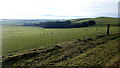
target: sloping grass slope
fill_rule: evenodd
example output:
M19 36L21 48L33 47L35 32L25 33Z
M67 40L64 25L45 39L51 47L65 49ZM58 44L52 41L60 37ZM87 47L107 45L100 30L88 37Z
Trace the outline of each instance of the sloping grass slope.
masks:
M35 49L27 51L22 53L18 53L14 54L4 57L2 62L4 67L7 66L11 67L14 66L112 66L110 65L118 67L119 62L118 60L114 60L118 55L118 41L120 41L120 35L118 32L117 34L105 35L101 35L90 37L79 39L79 38L73 41L65 42L67 43L56 44L55 46L51 47L44 48L40 49ZM110 64L111 63L113 64Z

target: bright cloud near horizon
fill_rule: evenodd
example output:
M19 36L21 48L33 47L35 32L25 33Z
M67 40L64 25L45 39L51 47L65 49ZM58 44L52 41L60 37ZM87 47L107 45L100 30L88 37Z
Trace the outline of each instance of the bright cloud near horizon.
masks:
M118 4L119 0L0 0L0 19L5 19L3 18L10 19L55 19L59 18L57 19L70 18L74 18L91 17L98 17L102 16L111 17L118 17Z

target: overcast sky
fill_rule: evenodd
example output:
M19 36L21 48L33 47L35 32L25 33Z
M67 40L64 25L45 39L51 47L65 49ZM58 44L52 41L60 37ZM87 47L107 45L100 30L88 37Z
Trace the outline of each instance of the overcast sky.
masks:
M118 17L118 4L119 0L0 0L0 19L6 18L9 19L53 19L58 18L56 19L61 18L61 19L65 18L75 18L92 17L98 17L102 16L113 17Z

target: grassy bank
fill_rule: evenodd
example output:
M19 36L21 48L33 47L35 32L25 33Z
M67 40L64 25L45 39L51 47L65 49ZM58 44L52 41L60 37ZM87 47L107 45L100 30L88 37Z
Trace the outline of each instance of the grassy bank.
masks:
M3 58L3 66L7 66L7 65L12 67L13 66L116 66L120 63L119 62L117 59L119 54L118 53L118 41L120 41L120 35L119 33L115 33L115 34L108 35L102 34L104 35L100 35L89 37L84 38L79 38L73 41L65 42L66 43L57 44L53 46L45 48L39 48L23 52L19 52L15 54L12 54Z

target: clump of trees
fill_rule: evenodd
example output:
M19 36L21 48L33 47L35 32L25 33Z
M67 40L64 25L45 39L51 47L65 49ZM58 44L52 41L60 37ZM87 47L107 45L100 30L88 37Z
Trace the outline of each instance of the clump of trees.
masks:
M43 22L38 25L44 28L66 28L71 27L69 26L73 23L70 21L56 21L52 22Z
M94 20L88 20L90 21L86 21L81 23L74 23L70 21L61 21L47 22L42 22L38 25L41 27L46 28L72 28L85 27L93 25L97 24L96 23Z
M88 20L90 21L87 21L79 23L74 23L70 21L51 21L47 22L33 23L25 23L24 26L36 26L46 28L74 28L85 27L95 25L97 23L93 20Z

